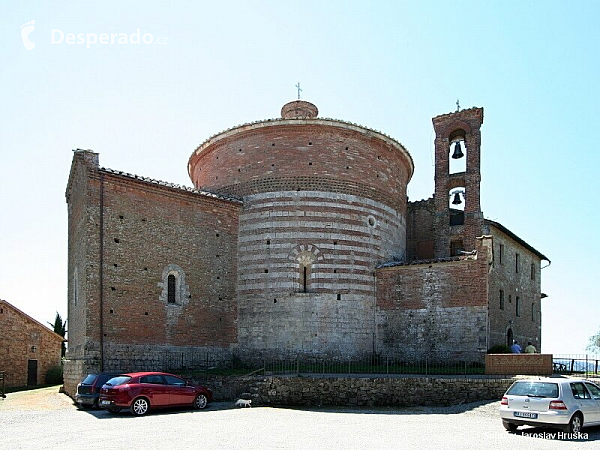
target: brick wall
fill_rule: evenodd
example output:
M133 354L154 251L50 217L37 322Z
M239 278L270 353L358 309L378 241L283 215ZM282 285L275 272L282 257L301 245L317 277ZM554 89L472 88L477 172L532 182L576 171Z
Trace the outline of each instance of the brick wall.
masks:
M81 367L89 367L91 360L98 361L101 369L103 358L105 367L120 364L114 359L125 353L131 361L133 348L145 349L136 357L141 359L151 346L157 346L157 352L165 346L201 349L228 349L237 343L237 244L239 213L241 203L146 181L99 168L96 160L84 160L85 152L76 152L68 190L70 259L69 272L69 323L74 345L69 347L69 360L84 358ZM170 273L177 277L177 298L175 303L169 303L167 297L167 279ZM114 351L119 345L130 346L126 352ZM102 265L100 270L100 247L102 242Z
M435 225L435 202L433 197L429 199L415 202L409 202L407 209L407 261L433 259L435 256L434 250L435 234L434 223Z
M224 192L240 196L269 191L313 190L343 193L373 199L386 204L397 210L404 216L406 211L406 186L413 173L413 163L408 153L399 143L380 133L354 125L328 119L310 119L306 120L273 120L238 127L215 136L198 148L190 158L188 167L191 179L196 187L217 192Z
M461 240L463 250L470 251L476 248L476 238L483 234L483 216L480 205L480 155L481 139L480 128L483 122L483 108L472 108L457 112L438 116L433 119L433 123L436 134L435 145L435 192L434 199L436 207L435 224L435 257L450 257L451 249L451 241L456 240ZM453 139L461 136L466 147L466 171L457 173L450 173L450 145ZM450 226L449 191L456 188L462 188L464 195L464 224Z

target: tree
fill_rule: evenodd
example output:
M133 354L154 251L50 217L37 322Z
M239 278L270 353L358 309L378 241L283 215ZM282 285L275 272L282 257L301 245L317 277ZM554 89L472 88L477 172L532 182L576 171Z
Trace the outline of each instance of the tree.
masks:
M63 322L62 318L57 311L54 323L47 322L53 328L54 332L58 334L64 338L67 332L66 327L66 320ZM61 358L65 356L66 351L66 347L64 341L61 346Z
M600 353L600 331L597 331L599 332L589 338L589 343L587 347L587 350L593 352Z

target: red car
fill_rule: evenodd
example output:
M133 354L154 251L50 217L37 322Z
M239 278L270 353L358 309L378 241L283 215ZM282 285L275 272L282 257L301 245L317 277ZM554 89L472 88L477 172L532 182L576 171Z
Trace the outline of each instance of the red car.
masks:
M191 385L181 378L175 375L159 372L139 372L120 375L109 380L103 385L100 391L99 406L112 412L117 412L124 408L130 408L132 414L139 416L144 415L149 409L179 406L192 406L198 409L204 409L212 399L212 393L207 387Z

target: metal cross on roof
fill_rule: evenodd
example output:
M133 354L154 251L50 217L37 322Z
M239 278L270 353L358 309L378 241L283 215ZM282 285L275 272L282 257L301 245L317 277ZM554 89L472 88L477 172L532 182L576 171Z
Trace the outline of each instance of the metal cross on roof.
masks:
M302 90L300 86L300 84L298 81L297 85L294 86L297 88L298 92L298 99L300 99L300 94Z
M456 105L457 107L456 112L459 112L460 110L460 106L459 101L457 98Z

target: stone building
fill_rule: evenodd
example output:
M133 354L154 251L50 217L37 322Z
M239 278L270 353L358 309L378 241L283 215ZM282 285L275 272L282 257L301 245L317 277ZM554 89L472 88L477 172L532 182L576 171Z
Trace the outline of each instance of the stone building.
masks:
M61 364L61 347L65 339L6 301L0 299L0 372L5 372L5 387L13 387L32 386L44 383L46 374L50 368Z
M314 104L299 100L283 105L281 117L233 127L209 138L192 153L187 165L193 189L100 167L98 154L90 150L75 150L66 193L69 215L69 375L75 380L88 370L158 367L167 355L207 354L216 363L234 356L246 361L301 356L333 359L382 355L405 357L429 352L439 358L460 357L480 361L488 348L515 338L540 343L541 262L548 259L499 223L485 220L480 208L480 127L484 120L482 107L434 117L436 160L434 197L424 201L409 202L405 191L414 171L413 158L399 142L378 131L340 120L320 118ZM467 161L455 171L454 159Z

